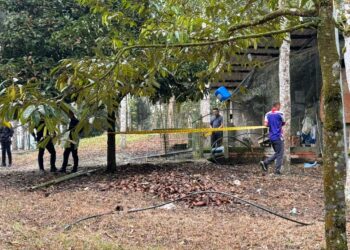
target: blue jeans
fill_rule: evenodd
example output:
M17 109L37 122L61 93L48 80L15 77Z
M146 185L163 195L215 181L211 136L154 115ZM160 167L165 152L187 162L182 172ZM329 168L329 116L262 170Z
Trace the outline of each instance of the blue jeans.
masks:
M284 152L284 141L282 140L279 140L275 141L271 141L273 149L274 149L275 153L274 155L264 161L265 165L267 166L276 160L276 164L275 169L276 171L280 171L282 167Z

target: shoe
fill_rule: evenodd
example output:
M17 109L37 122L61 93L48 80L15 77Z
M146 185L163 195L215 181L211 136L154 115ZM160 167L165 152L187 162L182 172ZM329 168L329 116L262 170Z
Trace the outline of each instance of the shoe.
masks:
M276 175L282 175L281 171L279 170L277 170L273 173Z
M268 172L266 171L268 170L266 165L264 162L264 161L260 161L259 166L260 164L260 166L264 172Z
M5 165L4 163L0 166L5 167L6 167L6 163Z
M79 170L76 169L72 169L71 173L75 173Z
M56 173L57 172L57 168L55 167L54 167L50 169L51 174L52 173Z
M45 169L39 168L39 170L41 173L45 173L46 172Z
M62 168L57 172L64 173L66 173L66 169Z

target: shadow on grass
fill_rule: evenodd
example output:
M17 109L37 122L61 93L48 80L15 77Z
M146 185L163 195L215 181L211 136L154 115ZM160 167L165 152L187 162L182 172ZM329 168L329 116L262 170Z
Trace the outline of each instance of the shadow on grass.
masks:
M106 183L116 181L120 181L135 177L141 177L150 175L154 173L160 175L171 175L171 173L184 173L191 176L196 175L208 176L209 179L212 176L222 176L223 180L227 177L231 175L238 179L243 180L251 178L258 178L262 177L260 169L256 164L252 165L219 165L204 161L197 162L193 161L184 161L182 162L170 162L150 163L130 164L120 165L115 173L108 173L105 166L91 166L81 167L78 171L86 171L98 168L97 172L87 175L80 176L42 189L43 190L50 189L83 188L89 186L95 186L101 182ZM0 169L0 188L14 188L20 190L59 178L66 175L59 173L51 173L47 172L44 174L37 171L28 171L4 170ZM295 167L292 175L283 176L283 178L296 178L310 175L321 178L321 172L317 169L310 169L306 175L304 169L300 167Z
M100 181L106 181L121 180L136 176L145 176L156 172L160 175L175 171L176 172L185 172L189 174L211 174L219 169L232 169L236 168L231 166L228 167L216 165L205 161L198 163L190 161L183 161L174 163L170 162L164 163L150 163L130 164L120 165L115 173L108 173L106 170L106 166L88 166L80 167L78 171L86 171L97 168L101 168L96 172L89 175L80 176L55 185L47 188L58 188L69 185L74 189L74 186L79 187L88 185L92 183L96 184ZM60 173L52 173L48 172L42 173L37 170L26 171L13 169L0 169L0 188L14 188L20 190L36 185L56 179L65 175Z

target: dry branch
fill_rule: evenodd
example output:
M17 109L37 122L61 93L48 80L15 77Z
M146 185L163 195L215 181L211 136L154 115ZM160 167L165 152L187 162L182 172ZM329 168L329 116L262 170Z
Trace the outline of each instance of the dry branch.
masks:
M38 184L38 185L26 188L24 189L27 190L32 191L43 188L58 184L75 178L86 175L89 175L96 172L100 170L102 168L96 168L86 171L81 171L63 176L49 181L44 183Z
M264 211L273 215L289 221L293 222L302 226L308 226L314 224L312 223L308 223L302 222L286 216L280 213L276 212L269 208L263 206L244 199L238 197L229 193L213 191L200 191L202 192L197 192L191 193L183 197L169 201L156 205L148 207L128 210L124 213L132 213L141 212L143 211L155 209L166 205L169 204L181 201L187 198L198 195L207 194L218 194L220 195L227 196L241 203L249 205ZM90 216L81 218L82 219L77 220L72 223L65 226L63 230L69 230L75 225L83 221L84 221L95 218L99 218L108 215L119 213L119 211L113 211L115 210L104 213Z

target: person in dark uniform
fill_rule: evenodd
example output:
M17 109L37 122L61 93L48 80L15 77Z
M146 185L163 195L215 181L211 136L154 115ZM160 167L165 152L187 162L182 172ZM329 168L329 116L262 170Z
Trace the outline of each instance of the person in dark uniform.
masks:
M73 173L77 172L78 168L79 160L78 154L78 150L79 138L75 138L75 141L73 138L73 132L79 123L79 120L74 116L73 111L69 113L70 118L69 129L68 127L69 133L68 131L69 135L64 145L65 151L64 149L63 158L63 163L61 168L59 172L64 173L66 173L66 169L68 164L70 153L72 153L73 159L73 166L72 173Z
M50 167L50 172L57 172L57 169L55 164L56 162L56 154L55 147L53 143L51 135L44 135L45 127L46 126L44 120L41 120L38 126L35 128L36 132L32 134L38 144L39 149L38 156L38 160L39 170L44 172L44 158L45 148L46 148L50 154L50 163L51 169ZM48 138L49 136L50 138L47 143L46 146L41 144L44 141Z
M14 131L10 123L4 123L4 124L0 126L0 140L2 152L2 166L5 167L6 167L6 153L8 157L8 166L11 167L12 163L11 143L11 137L13 136L14 132Z
M221 116L218 108L214 108L213 111L213 117L211 118L210 125L211 128L222 128L223 126L223 117ZM221 146L222 142L223 134L222 130L217 132L213 132L211 136L211 143L213 148Z

